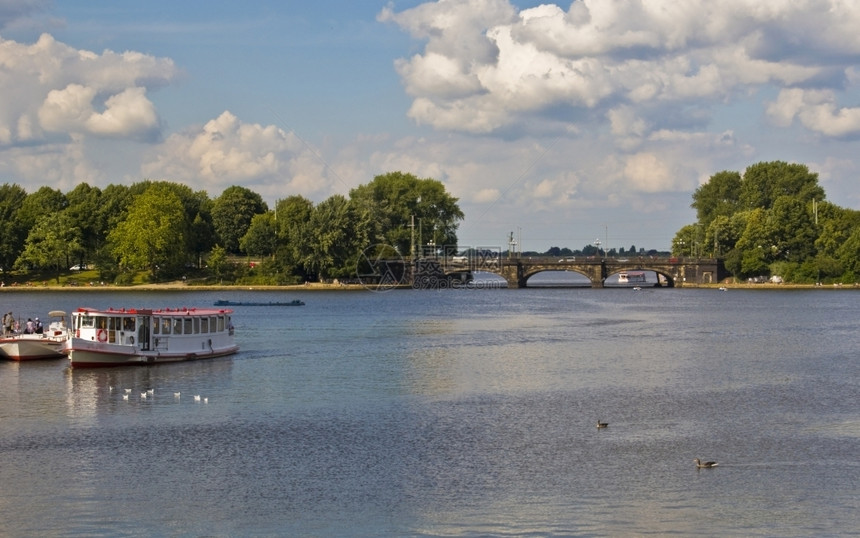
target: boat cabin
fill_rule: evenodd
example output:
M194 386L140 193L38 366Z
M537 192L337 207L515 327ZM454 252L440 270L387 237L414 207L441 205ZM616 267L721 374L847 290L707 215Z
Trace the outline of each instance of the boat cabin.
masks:
M165 309L158 310L144 309L99 310L82 308L73 313L73 329L76 338L95 341L102 343L137 346L142 351L153 349L167 349L170 340L183 340L187 336L197 341L209 335L224 334L233 334L233 330L230 310L220 309Z

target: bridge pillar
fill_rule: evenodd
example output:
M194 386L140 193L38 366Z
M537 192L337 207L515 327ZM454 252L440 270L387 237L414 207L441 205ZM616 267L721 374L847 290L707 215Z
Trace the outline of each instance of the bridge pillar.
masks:
M526 283L523 277L523 268L521 263L516 263L514 264L507 264L503 265L499 273L506 281L509 289L517 289L522 287L526 287Z
M607 272L606 261L604 260L598 265L592 265L591 268L590 274L588 275L591 281L591 287L594 289L600 289L604 288L604 282L607 276Z

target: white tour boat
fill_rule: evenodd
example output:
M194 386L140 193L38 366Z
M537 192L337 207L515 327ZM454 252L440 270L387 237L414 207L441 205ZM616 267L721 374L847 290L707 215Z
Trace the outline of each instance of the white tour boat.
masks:
M45 330L41 333L18 333L0 337L0 356L17 361L59 358L64 357L66 351L64 347L69 337L70 333L65 321L66 313L62 311L56 310L48 313L53 319Z
M234 332L231 320L232 310L219 308L140 309L102 310L87 308L80 308L72 314L72 334L67 346L71 366L88 367L132 365L142 365L203 359L235 354L238 350L233 337Z
M620 273L619 272L618 280L619 284L638 283L642 283L646 282L646 277L644 271L625 271Z

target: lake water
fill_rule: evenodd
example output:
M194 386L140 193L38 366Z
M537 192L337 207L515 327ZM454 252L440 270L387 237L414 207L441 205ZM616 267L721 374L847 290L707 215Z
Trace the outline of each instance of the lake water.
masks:
M44 319L53 308L209 306L217 299L270 301L305 300L304 307L236 307L233 319L241 352L230 358L152 367L71 370L64 360L24 363L0 362L0 536L557 536L857 536L860 525L860 295L854 290L523 289L367 292L125 292L1 293L0 310ZM692 459L718 460L718 468L697 470ZM155 394L143 401L139 394L150 387ZM595 428L598 419L609 422L607 429Z

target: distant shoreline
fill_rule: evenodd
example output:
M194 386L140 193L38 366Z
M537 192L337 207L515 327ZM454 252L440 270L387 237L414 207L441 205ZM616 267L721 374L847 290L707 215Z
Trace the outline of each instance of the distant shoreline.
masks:
M0 287L0 293L43 292L69 291L74 292L112 291L120 292L137 291L280 291L288 292L301 291L376 291L361 284L336 284L314 283L287 285L190 285L180 282L159 284L144 284L128 286L105 285L81 286L48 285L10 286ZM833 290L860 289L857 284L832 284L826 285L804 284L742 283L721 284L685 284L677 289L717 289L722 288L733 289L782 290L809 289L829 289ZM411 285L402 287L393 289L412 289ZM586 290L595 288L581 287ZM613 286L606 289L618 289ZM537 287L529 289L542 289Z
M291 285L190 285L180 282L175 283L153 284L144 284L127 286L107 285L66 286L60 285L7 286L0 288L0 293L9 292L28 292L69 291L82 292L105 291L235 291L239 290L256 291L321 291L344 290L365 290L367 287L357 284L332 284L314 283Z

